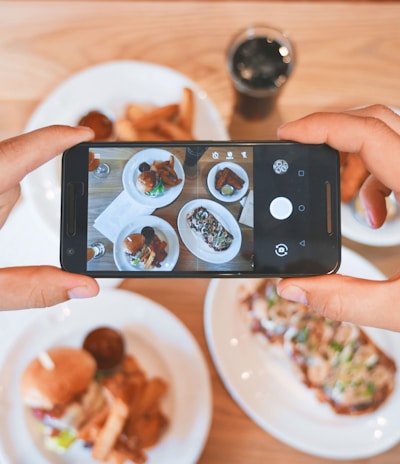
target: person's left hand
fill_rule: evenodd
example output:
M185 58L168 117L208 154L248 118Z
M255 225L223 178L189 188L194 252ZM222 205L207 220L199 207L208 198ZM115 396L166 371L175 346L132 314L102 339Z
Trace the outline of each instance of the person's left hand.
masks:
M20 181L30 172L66 149L76 144L93 139L93 133L90 128L80 127L58 126L50 126L0 142L0 228L4 225L10 212L16 203L20 195ZM71 298L82 298L94 296L98 293L99 287L95 280L89 277L65 272L58 268L50 266L34 266L24 267L17 267L0 269L0 310L18 309L51 306Z

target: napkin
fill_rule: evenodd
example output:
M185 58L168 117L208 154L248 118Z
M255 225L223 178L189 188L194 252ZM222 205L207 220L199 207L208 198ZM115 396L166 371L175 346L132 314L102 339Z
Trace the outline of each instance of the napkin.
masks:
M114 243L122 229L129 224L134 222L136 217L153 214L155 207L146 206L136 201L124 190L123 190L115 200L98 216L94 222L94 227L107 238Z
M254 227L254 194L253 190L250 190L248 194L240 203L244 206L243 207L239 220L239 222L246 225L250 227Z

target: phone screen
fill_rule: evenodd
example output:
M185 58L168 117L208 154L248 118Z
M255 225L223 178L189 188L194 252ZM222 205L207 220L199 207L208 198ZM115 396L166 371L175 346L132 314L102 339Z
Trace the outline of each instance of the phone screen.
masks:
M84 144L88 160L87 183L87 212L85 245L87 253L84 272L94 275L116 275L121 272L130 274L175 275L303 275L333 272L337 269L339 259L340 235L338 228L338 154L326 145L306 146L290 143L234 143L208 142L196 144L172 143L160 144Z

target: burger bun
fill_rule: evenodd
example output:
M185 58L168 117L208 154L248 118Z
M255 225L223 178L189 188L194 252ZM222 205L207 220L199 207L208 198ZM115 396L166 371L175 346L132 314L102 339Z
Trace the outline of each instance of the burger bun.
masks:
M136 185L139 191L145 193L149 192L155 188L157 184L157 176L155 172L150 170L149 171L145 171L139 174L137 178Z
M83 393L87 390L95 375L96 369L96 362L93 356L85 350L77 348L67 347L58 347L47 350L47 354L51 361L52 366L46 366L38 357L32 360L25 369L22 375L20 384L22 400L25 405L34 408L38 408L46 410L51 410L54 406L68 403L78 395Z

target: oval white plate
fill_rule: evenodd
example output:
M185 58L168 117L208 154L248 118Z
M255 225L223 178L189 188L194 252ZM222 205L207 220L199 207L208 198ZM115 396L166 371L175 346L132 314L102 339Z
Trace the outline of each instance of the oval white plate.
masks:
M26 463L43 464L74 464L78 463L95 464L94 460L90 458L90 452L77 443L65 454L60 456L46 451L41 444L40 433L22 406L19 394L19 380L24 367L40 351L54 345L80 346L86 333L95 327L106 325L122 330L127 344L127 352L134 354L149 376L160 375L170 384L163 407L170 420L166 434L154 448L148 450L148 464L191 464L197 461L207 439L211 417L212 401L209 375L204 358L196 341L183 324L165 308L141 296L122 290L104 290L97 298L85 300L72 300L56 307L45 317L36 319L21 336L9 352L0 374L0 455L2 464Z
M259 338L254 336L246 324L245 319L239 312L235 296L238 287L243 279L217 279L212 281L206 296L204 320L206 336L211 355L222 380L233 398L249 417L267 432L289 445L310 454L333 459L350 459L365 458L383 452L396 444L400 439L400 372L397 373L395 390L386 403L375 412L357 417L349 417L336 415L329 406L318 402L314 393L305 387L294 374L291 363L282 351L261 343ZM367 261L348 249L343 249L342 262L340 273L376 280L384 278L380 272ZM400 333L396 333L377 329L364 329L393 359L400 369Z
M197 257L209 263L224 263L230 261L239 253L242 241L240 228L237 222L231 213L223 206L211 200L205 199L197 199L187 202L181 209L178 215L177 222L178 230L183 242L190 252ZM227 250L219 251L215 251L205 243L201 237L190 228L185 218L193 209L202 206L214 215L214 216L234 237L230 246Z
M122 181L124 188L133 199L141 204L158 208L165 206L173 202L181 193L184 185L185 179L184 171L181 163L173 154L166 150L157 148L148 148L138 152L128 160L124 167L122 175ZM140 173L139 166L142 162L146 162L150 165L155 161L168 161L172 155L174 158L174 169L178 178L183 180L177 185L167 189L159 196L152 197L138 190L136 183L137 178Z
M217 199L224 202L234 202L239 200L246 194L249 187L249 179L247 173L243 167L236 163L230 162L222 162L213 166L210 170L207 177L207 184L208 188L213 196ZM223 195L220 191L215 188L215 177L217 172L225 168L225 167L230 169L245 181L244 182L243 187L239 190L237 190L230 196Z
M197 140L228 140L229 137L223 122L215 106L204 91L188 78L170 68L150 63L135 61L112 61L90 67L75 74L62 83L36 108L25 129L29 131L52 124L76 125L81 116L95 108L107 109L117 117L121 116L126 105L133 102L137 103L152 104L159 106L180 101L182 88L186 86L191 87L195 93L195 118L194 135ZM59 236L60 206L60 156L38 168L25 178L22 184L24 196L31 204L45 224L57 237Z
M172 271L179 257L179 243L177 235L175 231L169 223L159 217L153 216L139 216L135 222L125 226L118 236L114 244L113 250L114 260L119 270L128 271L143 271L144 269L143 264L136 266L130 264L123 249L123 243L127 235L134 233L140 233L143 227L148 226L153 227L160 240L168 242L166 247L167 255L159 268L148 269L149 272L156 271Z

